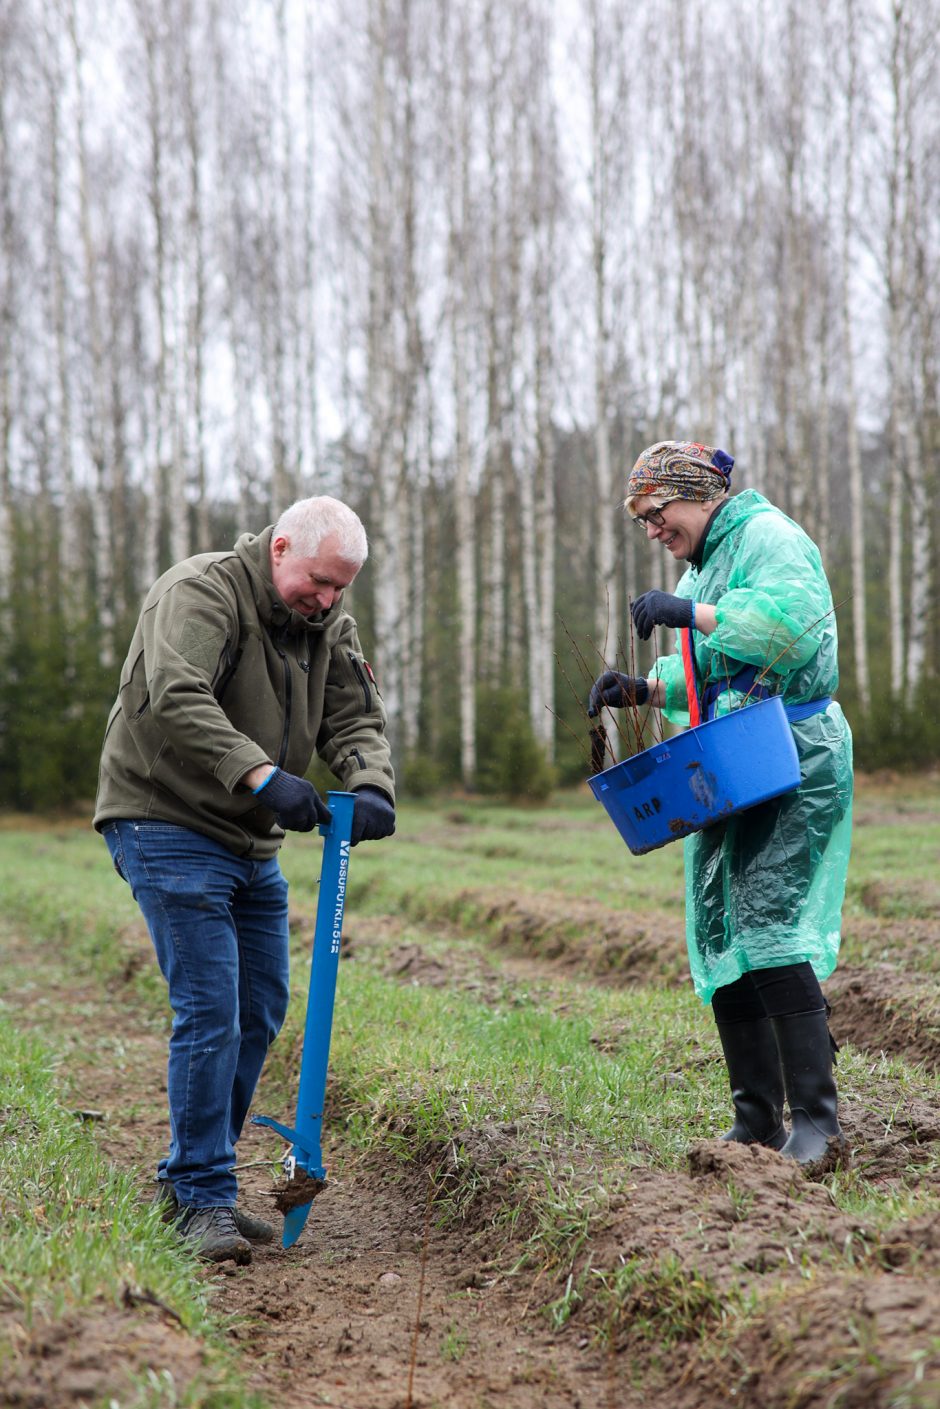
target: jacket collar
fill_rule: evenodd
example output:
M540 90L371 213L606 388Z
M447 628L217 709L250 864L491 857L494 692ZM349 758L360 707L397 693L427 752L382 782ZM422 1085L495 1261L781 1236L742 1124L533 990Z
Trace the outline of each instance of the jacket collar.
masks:
M693 567L700 570L725 538L747 520L762 512L776 512L773 505L756 490L746 489L731 497L723 499L707 522L704 534L694 558L689 560Z

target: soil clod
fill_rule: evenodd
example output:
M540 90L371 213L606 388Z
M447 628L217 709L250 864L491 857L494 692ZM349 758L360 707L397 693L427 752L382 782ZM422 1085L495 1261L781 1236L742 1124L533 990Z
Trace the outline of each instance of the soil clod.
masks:
M301 1171L276 1191L275 1208L285 1216L293 1210L310 1204L326 1186L326 1181L309 1175Z

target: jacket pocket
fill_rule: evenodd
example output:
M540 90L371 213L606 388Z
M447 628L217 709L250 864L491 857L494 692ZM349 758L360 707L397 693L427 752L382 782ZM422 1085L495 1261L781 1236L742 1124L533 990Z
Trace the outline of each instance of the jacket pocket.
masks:
M363 694L364 708L367 713L371 712L373 707L370 685L370 675L364 661L349 651L347 655L354 674Z

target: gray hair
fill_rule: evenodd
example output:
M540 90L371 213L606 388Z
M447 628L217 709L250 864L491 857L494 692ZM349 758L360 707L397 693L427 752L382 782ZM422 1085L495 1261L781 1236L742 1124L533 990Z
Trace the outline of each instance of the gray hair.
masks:
M302 557L315 557L324 539L335 537L338 541L339 556L346 561L360 565L365 562L368 554L368 542L363 525L357 514L345 503L329 496L315 496L297 501L282 513L273 530L272 541L280 536L287 539L293 552Z

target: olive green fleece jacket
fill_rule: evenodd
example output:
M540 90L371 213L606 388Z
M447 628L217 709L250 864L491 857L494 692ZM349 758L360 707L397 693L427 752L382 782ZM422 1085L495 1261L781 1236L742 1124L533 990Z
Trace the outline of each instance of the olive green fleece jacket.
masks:
M276 853L285 835L269 809L239 780L253 767L269 762L303 776L316 752L348 790L369 784L395 799L384 707L362 654L355 622L338 601L317 619L309 619L285 606L270 577L270 527L260 535L242 534L232 551L200 554L175 565L157 581L146 598L121 675L118 696L109 716L101 758L94 826L99 830L112 818L159 820L185 826L216 839L236 853L265 859Z

